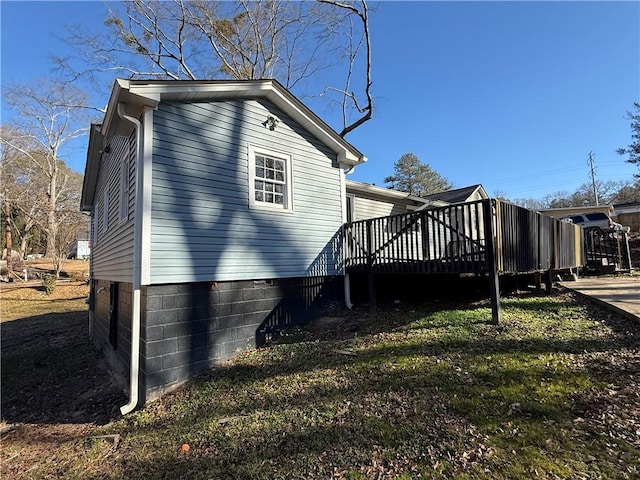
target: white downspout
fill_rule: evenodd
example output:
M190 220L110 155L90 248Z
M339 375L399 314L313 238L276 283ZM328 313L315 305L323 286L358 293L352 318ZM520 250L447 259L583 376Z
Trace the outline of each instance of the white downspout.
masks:
M140 330L141 319L140 315L142 272L141 264L142 258L142 231L143 197L144 187L142 161L142 133L141 122L137 119L126 114L124 104L120 103L117 106L117 112L119 117L132 123L136 131L136 160L137 164L134 228L133 290L132 305L131 348L130 371L130 387L129 402L120 408L122 415L126 415L135 409L138 403L139 376Z
M353 305L351 299L350 284L350 280L349 273L345 272L344 279L344 291L345 305L350 311L353 307Z
M347 220L346 203L346 175L351 174L355 168L355 165L348 168L341 168L340 175L342 208L342 223L345 224ZM347 273L345 268L344 279L344 298L345 306L350 310L354 307L351 300L350 281L349 273ZM343 247L343 257L344 255L344 245Z

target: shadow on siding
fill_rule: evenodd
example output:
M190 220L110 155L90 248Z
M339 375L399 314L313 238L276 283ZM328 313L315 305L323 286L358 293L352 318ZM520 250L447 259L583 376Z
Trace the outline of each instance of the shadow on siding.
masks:
M165 178L163 186L170 189L168 204L162 205L162 213L178 220L180 225L174 233L176 255L187 257L183 263L191 266L194 281L219 281L222 262L232 263L242 270L247 259L237 257L232 247L250 248L264 264L252 274L252 279L263 279L325 275L339 260L339 252L336 248L339 231L306 272L298 267L308 262L301 247L301 234L282 225L293 221L290 215L265 213L248 207L247 144L253 143L270 148L270 137L275 139L278 145L287 144L289 132L280 133L281 129L260 134L262 126L250 115L246 104L236 100L229 108L218 108L212 103L188 118L183 115L185 111L170 107L156 116L162 131L173 133L174 137L164 135L154 140L154 182L163 176L156 174L156 155L161 155ZM315 308L316 302L308 299L293 306L286 299L270 313L256 333L256 341L260 346L270 336L306 316L303 309ZM198 172L197 183L207 190L198 194L188 184L197 180L166 173L179 172L184 164L185 149L199 155L208 152L210 156L209 168ZM269 104L258 102L293 130L295 135L304 134L299 127ZM198 374L201 369L196 366L201 359L194 356L199 345L192 343L190 350L190 375ZM211 215L202 215L203 196L211 201ZM285 264L273 261L275 244L278 255L286 257ZM198 305L202 299L192 294L191 305ZM188 332L189 338L194 339L199 335L193 328ZM294 158L298 169L304 168L301 158ZM210 305L209 318L216 318L216 313ZM315 297L321 298L320 291L315 291ZM199 104L192 104L195 111L199 109ZM262 240L266 233L271 241ZM188 130L181 137L180 129ZM238 279L245 280L246 276L239 275ZM299 293L304 298L307 293L303 291Z

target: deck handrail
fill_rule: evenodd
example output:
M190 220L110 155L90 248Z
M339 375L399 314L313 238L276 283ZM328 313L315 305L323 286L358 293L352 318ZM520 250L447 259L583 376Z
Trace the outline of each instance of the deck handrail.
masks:
M382 273L389 272L423 273L436 272L467 273L486 273L492 269L488 262L490 252L494 256L498 273L519 273L566 269L581 266L583 262L581 229L575 225L560 221L498 199L486 199L428 208L417 211L350 222L344 225L345 265L347 269ZM488 252L487 248L496 251Z

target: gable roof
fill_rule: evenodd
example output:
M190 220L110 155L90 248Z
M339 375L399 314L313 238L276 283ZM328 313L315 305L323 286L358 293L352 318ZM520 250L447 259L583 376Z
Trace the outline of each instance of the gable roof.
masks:
M329 126L277 81L272 79L258 80L132 80L116 79L110 97L102 124L92 125L86 163L81 207L86 210L92 204L100 161L101 151L104 146L104 140L113 132L118 133L123 123L117 113L119 103L126 105L128 115L138 118L145 106L155 107L162 101L206 101L239 98L268 100L314 136L324 145L337 155L338 161L347 168L366 162L367 158Z
M445 202L449 204L460 203L467 201L474 193L478 192L483 199L489 198L481 184L477 184L471 186L455 189L445 191L427 195L426 194L423 198L430 200L437 200Z

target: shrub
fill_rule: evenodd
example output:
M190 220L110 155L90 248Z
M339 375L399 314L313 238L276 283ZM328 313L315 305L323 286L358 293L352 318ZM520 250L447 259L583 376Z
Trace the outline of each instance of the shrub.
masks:
M45 292L47 295L51 295L55 289L56 285L56 279L55 275L49 274L45 274L43 277L43 284Z

